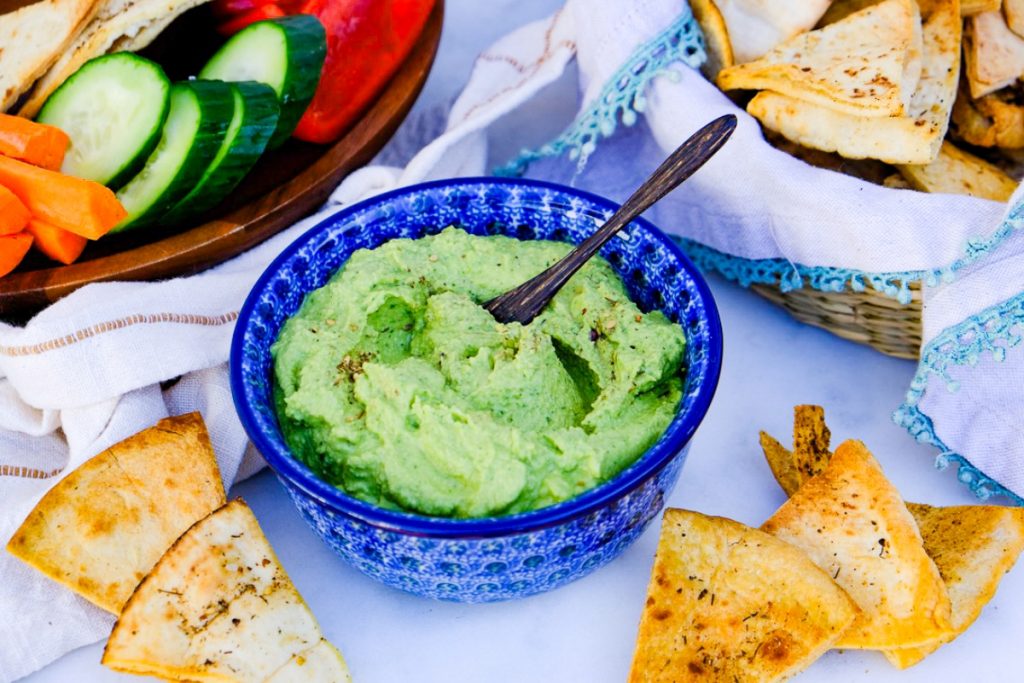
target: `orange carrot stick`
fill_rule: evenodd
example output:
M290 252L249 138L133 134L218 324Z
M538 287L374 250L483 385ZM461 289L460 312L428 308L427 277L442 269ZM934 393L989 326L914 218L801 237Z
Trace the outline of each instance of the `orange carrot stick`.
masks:
M31 246L33 239L31 235L26 232L20 232L13 234L0 236L0 277L8 274L21 262Z
M29 211L17 196L4 186L0 185L0 235L13 234L24 229L30 217Z
M0 155L0 183L13 192L25 205L33 216L53 225L90 239L97 239L105 234L128 214L112 191L100 184L37 167Z
M34 122L23 117L4 114L0 114L0 154L51 170L59 170L69 143L69 137L61 130L53 126Z
M35 218L31 218L28 223L26 230L34 237L34 244L35 248L49 258L57 261L66 265L73 263L80 256L88 241L83 237Z

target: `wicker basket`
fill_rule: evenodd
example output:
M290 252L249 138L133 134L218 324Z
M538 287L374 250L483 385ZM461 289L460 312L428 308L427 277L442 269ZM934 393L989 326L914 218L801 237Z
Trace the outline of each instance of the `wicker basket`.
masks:
M801 322L823 328L843 338L869 345L886 354L902 358L918 359L921 343L921 293L919 283L912 283L912 303L904 305L868 285L864 292L822 292L808 287L783 293L776 287L768 285L752 285L752 289L760 295L781 306Z

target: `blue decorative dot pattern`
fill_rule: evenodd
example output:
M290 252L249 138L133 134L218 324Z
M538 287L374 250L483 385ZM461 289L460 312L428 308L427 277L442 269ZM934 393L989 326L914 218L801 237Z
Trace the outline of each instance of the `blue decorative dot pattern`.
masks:
M687 337L687 378L678 414L664 434L646 454L612 480L572 500L531 513L479 520L444 520L376 508L322 482L287 450L277 424L272 395L270 348L285 320L297 311L307 292L324 285L356 249L375 247L397 237L419 238L453 224L477 236L497 234L529 239L560 238L578 244L615 210L612 204L582 192L535 181L470 179L430 183L389 193L333 215L288 246L257 283L240 315L231 354L232 389L244 427L277 474L303 517L326 544L361 572L395 588L435 599L477 602L516 598L556 588L603 566L628 547L657 515L678 478L692 434L705 413L718 378L721 352L720 327L712 299L697 271L670 239L642 220L632 224L603 249L641 309L658 308L674 320L683 322Z

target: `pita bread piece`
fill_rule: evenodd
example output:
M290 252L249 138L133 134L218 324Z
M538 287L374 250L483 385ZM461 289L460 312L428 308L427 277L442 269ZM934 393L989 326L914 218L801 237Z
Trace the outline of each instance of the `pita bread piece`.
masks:
M698 681L735 683L781 681L808 666L830 648L853 621L858 611L848 596L801 551L773 537L732 520L669 508L665 514L629 679L631 683Z
M962 6L961 11L963 16L969 16L984 12L993 11L998 11L1003 3L1002 0L962 0Z
M715 0L732 39L732 43L737 63L748 62L757 59L782 42L810 29L816 24L828 7L831 0Z
M898 167L900 172L914 188L924 192L966 195L1003 202L1008 201L1018 186L1016 181L994 165L962 150L948 142L944 142L939 157L932 163L925 165L906 165Z
M117 615L140 580L181 533L225 502L225 494L206 428L198 412L164 420L98 454L68 475L43 497L8 543L7 551L102 608Z
M51 93L90 59L109 53L120 39L122 47L140 48L155 38L158 32L148 28L155 25L161 31L173 20L189 9L203 4L209 0L101 0L102 4L97 15L46 73L41 77L31 91L28 98L18 111L20 116L35 117Z
M882 184L885 178L894 173L891 165L872 159L848 159L831 152L826 152L802 146L789 140L780 134L766 128L762 130L766 141L774 147L813 166L834 171L862 179L875 184Z
M865 649L890 649L925 645L950 633L950 600L935 565L925 552L918 528L896 489L885 477L880 466L861 442L847 441L839 447L822 473L810 479L762 526L763 530L803 550L845 589L863 613L835 646L842 648Z
M43 0L0 15L0 112L5 111L57 60L84 25L94 14L98 4L97 0Z
M966 22L963 39L965 71L971 96L977 99L1015 83L1024 73L1024 40L1010 29L1002 13L997 11L979 13L971 17Z
M256 682L301 680L313 683L348 683L351 679L344 661L334 648L326 645L316 620L280 564L250 508L238 498L196 523L171 546L130 597L108 640L101 662L118 671L175 680Z
M1024 0L1005 0L1002 5L1002 8L1007 24L1011 30L1019 36L1024 37Z
M798 35L779 45L756 61L737 65L721 72L717 83L724 90L741 89L768 90L799 100L860 117L882 117L899 116L904 113L904 85L905 67L915 34L914 18L918 15L913 0L886 0L823 28ZM731 27L734 49L739 41Z
M918 663L941 646L963 633L979 617L983 607L992 599L1002 578L1013 566L1024 547L1024 509L994 506L973 506L939 507L910 503L908 507L920 527L926 551L933 558L946 585L951 600L953 633L943 640L924 648L887 651L886 656L893 664L902 669Z
M966 87L962 84L952 113L951 129L957 138L969 144L981 147L996 147L1014 149L1024 148L1024 94L1019 81L1013 85L977 99L971 99Z
M773 92L762 92L752 99L746 109L766 127L783 135L798 144L856 159L872 158L895 164L928 164L937 158L948 126L959 78L961 31L958 0L940 0L940 4L925 22L923 29L923 67L918 87L913 96L908 116L884 118L855 116Z
M691 0L690 7L704 35L707 60L701 68L702 73L713 82L721 70L734 64L735 60L728 31L721 13L713 0Z
M828 464L832 456L830 448L831 433L825 422L823 407L815 405L799 405L794 407L793 460L804 481L820 473Z

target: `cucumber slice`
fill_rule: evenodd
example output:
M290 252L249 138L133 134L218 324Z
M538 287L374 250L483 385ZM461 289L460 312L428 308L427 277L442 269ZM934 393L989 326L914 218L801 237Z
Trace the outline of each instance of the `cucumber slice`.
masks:
M229 84L234 98L234 114L217 154L196 185L170 212L160 219L160 223L166 225L179 224L213 207L232 191L261 156L277 125L280 109L276 93L268 85L251 81Z
M129 214L112 232L118 232L152 223L173 207L195 186L218 152L233 115L234 99L231 88L225 83L217 81L188 81L174 84L171 89L170 108L158 145L147 160L142 170L116 194Z
M284 142L291 134L315 93L326 54L326 40L324 28L318 19L310 15L294 15L286 17L253 23L235 35L212 57L199 74L199 78L229 81L255 81L267 84L274 89L279 98L281 111L276 130L268 146L271 150Z
M40 111L36 120L62 129L70 138L70 144L61 169L63 173L102 183L116 190L138 172L157 143L168 111L171 83L158 64L133 54L121 52L99 57L88 61L51 94Z

